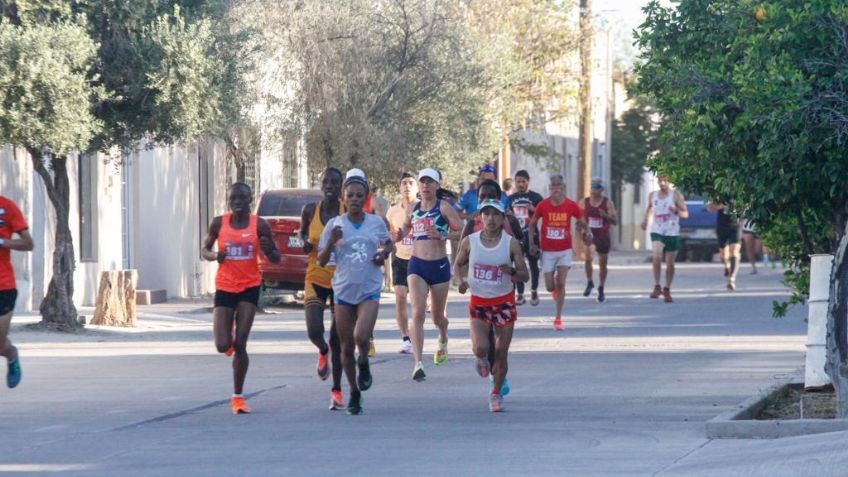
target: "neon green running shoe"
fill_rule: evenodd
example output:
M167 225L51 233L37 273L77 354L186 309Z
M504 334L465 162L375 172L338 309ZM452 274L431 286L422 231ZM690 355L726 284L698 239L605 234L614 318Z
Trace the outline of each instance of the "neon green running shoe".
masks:
M442 365L447 362L448 356L448 352L447 341L439 343L439 347L437 351L434 355L433 360L435 365Z

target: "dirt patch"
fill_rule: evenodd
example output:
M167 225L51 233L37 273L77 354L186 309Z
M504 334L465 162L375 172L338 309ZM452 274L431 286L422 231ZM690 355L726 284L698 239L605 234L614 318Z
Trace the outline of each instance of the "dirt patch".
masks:
M804 391L802 383L797 385L787 386L782 392L775 394L768 398L761 412L756 416L756 420L765 420L820 419L836 419L836 396L832 386L828 386L819 391Z

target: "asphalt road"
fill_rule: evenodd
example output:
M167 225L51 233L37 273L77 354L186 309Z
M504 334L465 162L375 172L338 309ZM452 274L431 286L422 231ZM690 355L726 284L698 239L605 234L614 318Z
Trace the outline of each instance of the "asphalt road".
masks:
M11 335L22 351L24 381L16 390L0 390L0 474L55 473L86 476L327 475L578 475L641 476L664 475L806 475L845 475L844 439L818 437L772 441L712 441L705 439L704 422L802 366L806 330L801 307L784 319L771 318L771 301L787 296L778 270L764 270L754 277L743 268L736 293L725 292L720 264L680 265L672 305L647 298L652 286L648 265L619 266L611 271L605 304L580 296L585 280L579 268L569 276L564 333L551 329L553 305L546 293L540 307L522 306L510 357L511 392L500 415L487 412L488 383L473 372L465 300L457 294L449 301L450 359L443 367L425 364L429 379L422 383L411 381L412 357L396 353L400 342L394 323L393 304L385 299L376 331L378 354L373 360L374 386L366 393L363 416L328 411L329 385L314 374L315 351L306 340L301 309L280 306L257 318L249 348L252 361L246 387L254 413L235 417L229 413L230 368L228 359L213 352L210 317L205 304L182 303L142 307L139 329L129 331L93 330L71 336L27 330L18 318ZM816 466L800 467L791 460L805 458L792 450L819 453ZM425 355L430 361L436 342L434 328L429 323Z

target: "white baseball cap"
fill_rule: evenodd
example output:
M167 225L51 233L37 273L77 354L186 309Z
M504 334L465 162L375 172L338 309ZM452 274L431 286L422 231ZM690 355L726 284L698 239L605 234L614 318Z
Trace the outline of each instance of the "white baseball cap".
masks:
M503 203L499 200L487 199L479 203L478 208L481 212L486 208L493 208L502 214L506 212Z
M348 170L345 177L345 181L353 177L359 177L363 179L366 177L364 171L358 168L353 168L349 170Z
M437 183L440 183L440 176L439 172L434 169L430 168L425 168L420 171L418 175L419 182L421 179L426 177L431 179Z

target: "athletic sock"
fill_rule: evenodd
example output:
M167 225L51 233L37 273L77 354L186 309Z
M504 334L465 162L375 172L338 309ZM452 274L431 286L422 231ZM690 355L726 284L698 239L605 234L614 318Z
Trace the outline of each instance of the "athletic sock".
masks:
M404 341L410 341L410 337L409 336L405 336L401 339Z
M235 398L243 398L243 394L234 394L236 393L232 394L232 397Z

